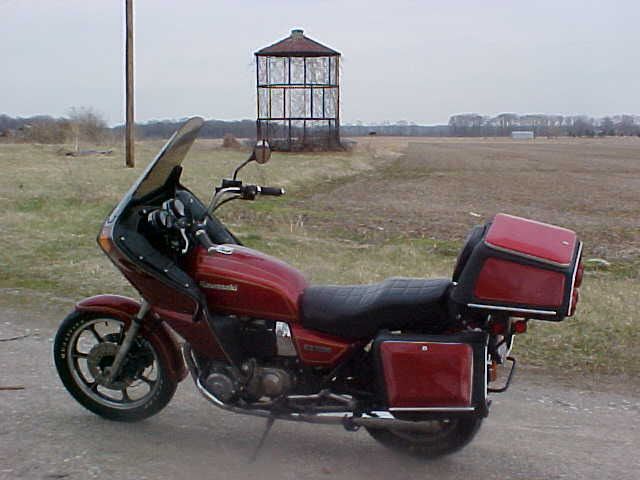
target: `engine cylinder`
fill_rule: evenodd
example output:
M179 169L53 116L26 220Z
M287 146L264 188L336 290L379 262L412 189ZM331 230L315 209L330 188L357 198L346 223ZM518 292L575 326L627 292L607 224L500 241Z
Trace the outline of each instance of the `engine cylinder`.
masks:
M256 365L255 360L250 360L243 365L242 370L249 374L248 379L244 386L245 392L244 396L255 401L265 396L271 398L275 398L285 394L290 390L293 382L290 374L285 370L280 368L268 366L264 367Z
M222 373L215 372L208 375L205 381L208 390L220 400L227 403L234 399L236 392L233 382L230 377Z
M266 367L267 368L261 368L261 383L264 395L273 398L283 395L291 388L291 379L288 373L282 369Z

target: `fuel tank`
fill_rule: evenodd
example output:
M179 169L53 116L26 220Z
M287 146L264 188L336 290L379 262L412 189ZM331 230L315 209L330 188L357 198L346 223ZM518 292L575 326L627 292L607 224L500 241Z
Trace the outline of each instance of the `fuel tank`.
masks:
M223 245L229 253L209 252L199 246L190 258L189 272L206 296L210 311L219 313L243 315L264 319L280 320L288 322L299 322L299 297L308 284L301 272L277 259L254 250L236 245Z

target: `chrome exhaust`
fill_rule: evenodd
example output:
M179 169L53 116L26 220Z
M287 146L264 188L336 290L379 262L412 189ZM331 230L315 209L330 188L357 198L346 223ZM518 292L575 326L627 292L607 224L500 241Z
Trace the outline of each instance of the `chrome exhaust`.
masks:
M193 358L191 346L186 343L183 346L183 354L191 375L197 388L204 397L216 406L224 410L240 414L250 415L263 418L329 425L341 425L346 429L352 431L362 427L376 429L393 429L418 432L422 431L431 432L433 427L430 422L417 422L397 419L387 411L371 412L373 415L354 416L350 411L313 414L306 414L293 412L284 414L274 414L271 410L238 407L224 402L207 390L200 380L195 359ZM325 394L321 393L307 396L291 396L291 400L310 400L328 398L348 403L351 408L353 401L341 396L333 394Z

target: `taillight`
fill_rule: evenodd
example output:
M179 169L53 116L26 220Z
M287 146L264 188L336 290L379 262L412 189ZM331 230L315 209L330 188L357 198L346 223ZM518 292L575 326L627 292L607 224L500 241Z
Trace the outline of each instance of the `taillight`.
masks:
M581 286L583 278L584 272L584 265L581 259L580 261L576 272L575 283L575 287L578 288Z
M573 316L576 311L577 304L580 298L579 289L582 283L584 274L584 265L582 259L580 259L576 269L574 283L574 287L571 293L571 301L568 316Z
M513 332L516 334L522 334L526 332L527 330L527 324L526 320L522 320L515 322L512 326Z

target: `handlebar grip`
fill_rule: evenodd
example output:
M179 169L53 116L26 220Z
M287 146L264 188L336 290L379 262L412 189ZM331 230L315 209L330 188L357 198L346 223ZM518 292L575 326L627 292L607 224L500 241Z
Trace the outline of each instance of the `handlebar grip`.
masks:
M263 195L277 196L281 196L285 194L285 190L283 188L277 187L266 187L262 186L260 190L260 194Z

